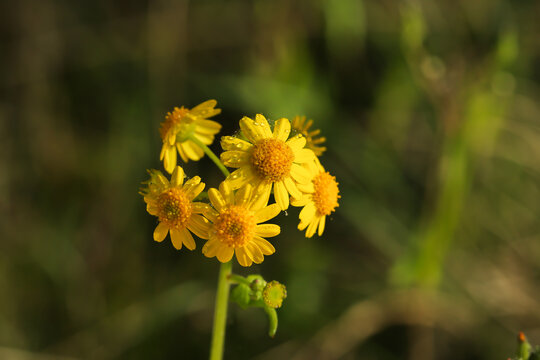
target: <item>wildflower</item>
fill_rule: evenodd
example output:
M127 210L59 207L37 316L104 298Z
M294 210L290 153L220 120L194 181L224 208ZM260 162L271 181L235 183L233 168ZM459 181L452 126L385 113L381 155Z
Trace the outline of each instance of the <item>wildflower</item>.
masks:
M317 173L310 184L306 186L298 186L305 194L303 198L299 200L293 199L292 206L304 206L299 215L300 222L297 228L302 231L307 228L306 237L310 238L314 235L318 227L318 235L321 236L325 228L326 216L330 215L339 206L338 199L340 198L338 184L335 177L328 172L326 172L318 160L310 165Z
M306 116L295 116L292 121L292 128L300 133L306 137L307 143L307 147L314 151L317 156L321 156L324 151L326 151L326 147L319 145L326 141L325 137L316 138L320 133L320 129L309 131L309 128L312 126L313 122L311 119L306 122Z
M300 134L289 138L291 127L289 120L284 118L277 119L272 133L268 122L263 115L257 114L255 120L245 117L240 120L240 128L248 141L229 136L222 137L221 145L225 151L221 154L221 159L226 166L237 168L226 180L233 189L237 189L251 183L258 193L263 195L259 198L263 202L268 200L273 186L275 200L282 210L288 209L289 203L289 193L294 198L300 198L302 195L297 186L299 184L309 184L313 175L302 164L312 161L315 157L313 151L305 148L306 138Z
M188 249L193 250L196 246L190 231L199 237L204 239L208 238L209 223L204 217L200 215L209 205L192 201L203 191L205 185L198 176L192 178L183 184L184 176L184 171L179 165L173 171L170 182L159 170L150 170L150 179L147 183L147 188L140 190L147 205L147 212L159 218L159 223L155 229L153 235L155 241L160 242L164 240L169 232L173 247L180 250L184 244Z
M214 139L214 135L219 132L221 128L220 123L206 119L218 114L222 111L213 107L218 103L214 100L209 100L202 103L190 110L182 106L181 108L175 107L173 111L168 113L165 118L165 121L161 123L160 133L163 142L163 146L160 155L160 160L164 160L164 167L167 172L172 173L177 163L177 150L184 162L188 162L189 159L197 161L204 156L204 151L189 138L193 136L207 146L212 143Z
M280 207L276 204L266 206L257 199L258 195L249 184L234 193L225 181L220 184L219 191L213 188L208 191L209 198L215 210L211 209L204 214L212 223L209 234L209 239L202 249L203 254L208 257L216 257L222 263L229 262L235 253L239 264L245 267L251 266L253 262L260 263L264 260L264 255L270 255L274 253L275 249L272 244L262 237L276 237L280 232L280 226L273 224L259 224L275 217L280 211Z

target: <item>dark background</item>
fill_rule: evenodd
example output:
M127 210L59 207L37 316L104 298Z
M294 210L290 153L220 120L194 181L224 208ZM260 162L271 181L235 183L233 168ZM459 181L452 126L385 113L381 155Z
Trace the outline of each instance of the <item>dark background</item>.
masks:
M138 190L148 168L161 168L159 124L174 105L192 107L208 99L216 99L223 113L214 119L223 124L222 136L236 132L239 118L261 113L271 119L307 114L326 135L328 150L320 160L340 182L340 206L327 223L324 236L307 239L297 230L298 208L291 208L277 218L283 233L273 241L278 251L258 266L235 270L242 274L258 273L286 284L289 296L279 311L280 325L275 339L266 336L266 318L261 311L230 306L225 355L226 359L505 359L514 353L516 332L524 330L533 343L540 343L540 102L540 3L536 1L483 0L413 1L366 0L264 1L71 1L25 0L0 3L0 359L124 358L129 359L204 358L208 357L218 261L201 256L202 240L195 251L175 251L169 240L157 245L151 238L157 220L148 214ZM200 175L208 186L218 186L222 176L207 157L184 166L189 176ZM212 150L221 151L216 140Z

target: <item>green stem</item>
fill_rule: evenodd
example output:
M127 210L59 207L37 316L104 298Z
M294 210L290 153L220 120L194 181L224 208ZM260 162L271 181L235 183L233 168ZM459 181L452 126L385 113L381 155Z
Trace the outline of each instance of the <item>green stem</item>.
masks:
M251 282L245 278L239 275L234 274L230 274L228 278L229 282L233 284L243 284L249 286L251 285Z
M230 286L228 279L232 271L232 261L221 264L219 275L215 306L213 330L210 354L210 360L221 360L223 356L223 352L226 326L227 310Z
M210 360L221 360L223 356L224 342L225 338L226 324L230 285L229 278L232 272L232 261L221 264L219 273L218 282L215 305L212 338L210 353ZM220 160L208 146L204 144L192 134L188 138L201 148L202 148L206 155L210 158L227 178L230 174L224 165Z
M225 176L226 177L230 175L229 171L226 168L220 160L208 146L204 144L192 134L189 138L192 141L197 145L202 148L208 157L212 160Z

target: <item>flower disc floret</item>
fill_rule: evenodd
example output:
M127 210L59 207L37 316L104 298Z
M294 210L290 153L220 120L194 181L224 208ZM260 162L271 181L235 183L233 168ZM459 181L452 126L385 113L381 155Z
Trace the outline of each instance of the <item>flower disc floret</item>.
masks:
M251 157L251 161L256 172L265 180L274 182L282 180L285 176L289 174L294 158L294 154L291 148L283 141L277 139L269 138L267 139L262 139L254 145L253 151Z
M179 188L171 188L159 195L157 201L158 213L159 221L173 227L182 227L187 223L191 216L193 211L191 202L183 190Z
M232 205L222 212L217 218L215 224L215 229L218 240L232 248L242 247L253 238L256 226L256 221L253 213L249 210L242 206Z
M320 215L329 215L339 206L338 199L340 198L339 193L338 184L335 177L326 172L322 172L316 176L313 181L314 188L313 199L317 210Z
M284 299L287 297L287 293L285 285L282 284L275 280L268 283L263 290L263 300L266 305L272 308L280 308Z

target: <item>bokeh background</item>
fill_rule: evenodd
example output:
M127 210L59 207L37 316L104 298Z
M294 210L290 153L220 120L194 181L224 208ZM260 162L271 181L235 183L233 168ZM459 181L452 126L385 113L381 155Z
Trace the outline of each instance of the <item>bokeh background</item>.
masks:
M208 357L218 263L201 255L202 240L195 251L176 251L168 241L159 244L151 241L156 219L147 214L138 189L148 167L161 169L158 125L174 106L192 107L208 99L216 99L223 112L216 119L223 124L222 136L235 133L240 117L261 113L272 119L306 114L329 140L321 162L339 179L342 198L322 237L307 239L297 229L297 207L278 217L283 233L273 241L278 251L258 266L234 270L241 274L259 273L287 284L289 297L279 311L280 325L274 340L267 337L265 313L230 304L225 359L505 359L514 354L517 331L524 330L532 343L540 343L540 26L540 2L532 0L418 1L365 0L263 1L232 0L80 1L23 0L0 3L0 359L204 359ZM222 176L207 158L184 165L188 175L199 174L209 186L218 186Z

